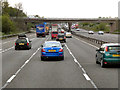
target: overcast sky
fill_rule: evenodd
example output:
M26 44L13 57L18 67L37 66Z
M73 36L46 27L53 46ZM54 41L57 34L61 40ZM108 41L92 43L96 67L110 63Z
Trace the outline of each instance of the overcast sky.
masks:
M110 17L108 16L114 17L118 17L118 3L120 0L8 0L9 4L14 7L16 3L22 3L24 12L28 14L26 15L38 15L42 17L42 16L46 17L50 17L67 18L98 18L99 16L104 17Z

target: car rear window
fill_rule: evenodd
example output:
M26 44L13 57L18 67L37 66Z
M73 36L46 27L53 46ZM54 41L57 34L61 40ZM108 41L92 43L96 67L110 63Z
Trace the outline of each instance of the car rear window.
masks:
M58 37L64 37L64 35L58 35Z
M108 51L120 51L120 46L109 46L108 49Z
M44 47L58 47L62 46L58 43L48 43L44 44Z
M27 42L27 40L23 38L19 39L18 38L16 42L18 43L23 42L23 43Z
M52 32L52 34L58 34L58 32Z

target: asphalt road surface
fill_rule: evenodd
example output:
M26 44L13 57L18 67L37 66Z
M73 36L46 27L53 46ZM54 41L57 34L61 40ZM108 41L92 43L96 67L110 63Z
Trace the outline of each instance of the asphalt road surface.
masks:
M96 32L93 34L88 34L88 31L83 29L80 29L80 31L77 31L74 29L71 30L76 32L76 34L82 35L86 37L96 38L95 39L106 41L109 42L115 42L113 43L118 42L120 42L120 35L116 34L112 34L104 33L104 35L98 35L98 32Z
M94 89L103 88L118 88L118 73L119 67L115 67L101 68L99 64L98 66L95 62L95 56L96 50L98 47L90 44L76 37L71 38L67 38L67 42L62 44L65 44L64 51L65 56L64 60L53 60L41 61L40 56L40 45L44 43L46 41L50 41L51 39L49 34L46 38L36 38L35 33L27 34L27 35L32 41L32 49L28 50L14 50L14 43L17 37L15 37L3 40L3 43L1 43L3 47L1 51L0 50L0 54L2 54L2 84L3 88L96 88Z

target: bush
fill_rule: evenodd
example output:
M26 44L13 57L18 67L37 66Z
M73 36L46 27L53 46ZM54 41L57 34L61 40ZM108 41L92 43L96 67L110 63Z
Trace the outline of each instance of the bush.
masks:
M15 31L15 25L14 24L10 19L8 15L3 15L2 18L2 32L6 34L10 34L8 33L13 32Z

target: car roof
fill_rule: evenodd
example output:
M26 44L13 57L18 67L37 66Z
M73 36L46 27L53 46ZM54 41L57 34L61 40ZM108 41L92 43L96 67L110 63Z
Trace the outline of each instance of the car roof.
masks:
M45 43L61 43L58 41L45 41Z
M64 33L60 33L57 35L64 35Z
M70 32L65 32L68 33L72 33Z
M106 43L104 44L100 47L112 46L116 46L120 45L120 43Z

